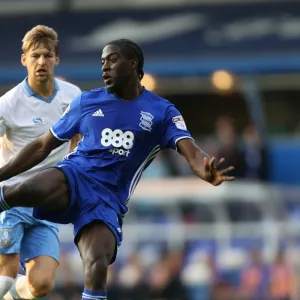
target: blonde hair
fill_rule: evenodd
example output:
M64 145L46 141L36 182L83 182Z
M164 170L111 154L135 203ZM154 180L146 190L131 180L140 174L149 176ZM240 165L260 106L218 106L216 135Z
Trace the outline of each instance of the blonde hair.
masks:
M40 44L42 44L47 48L50 50L54 50L55 54L58 55L58 35L56 31L51 28L44 25L37 25L27 32L22 41L22 49L25 54L33 45L35 49L38 48Z

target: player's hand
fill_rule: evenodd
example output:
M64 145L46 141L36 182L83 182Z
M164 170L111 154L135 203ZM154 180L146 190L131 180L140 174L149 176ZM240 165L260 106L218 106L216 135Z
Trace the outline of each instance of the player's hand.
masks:
M205 177L206 181L210 183L215 186L219 186L222 182L227 181L231 181L235 180L235 176L230 176L224 175L231 171L235 168L231 166L222 170L220 170L220 168L226 160L222 157L217 163L215 167L215 163L216 159L217 158L213 157L209 160L205 156L204 161L204 165Z

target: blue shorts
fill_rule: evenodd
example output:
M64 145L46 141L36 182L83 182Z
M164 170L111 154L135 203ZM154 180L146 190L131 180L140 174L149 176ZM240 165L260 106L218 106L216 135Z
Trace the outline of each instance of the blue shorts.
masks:
M64 173L69 187L70 202L68 208L64 211L59 213L42 210L36 207L33 214L36 218L62 224L66 224L70 223L74 224L74 240L77 245L77 240L76 238L80 230L86 225L96 221L104 222L112 232L116 240L116 249L111 264L116 259L117 251L122 241L122 216L117 213L116 210L111 207L101 199L102 191L107 194L107 190L103 188L101 184L86 174L82 169L72 165L71 163L66 163L63 161L54 166Z
M36 219L32 216L33 209L20 207L5 211L0 214L0 254L20 254L20 262L23 264L33 258L40 256L50 256L59 262L60 248L58 234L58 229L56 225Z

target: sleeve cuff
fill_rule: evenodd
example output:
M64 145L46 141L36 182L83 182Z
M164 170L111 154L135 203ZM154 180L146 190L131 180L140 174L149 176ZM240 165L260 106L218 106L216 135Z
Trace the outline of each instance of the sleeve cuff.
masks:
M179 152L178 149L177 144L180 140L185 139L190 139L194 141L194 139L192 137L188 136L184 136L177 138L175 141L175 149L178 153Z
M50 128L50 131L54 137L61 141L65 141L63 142L69 141L69 139L63 139L58 136L54 131L53 128Z

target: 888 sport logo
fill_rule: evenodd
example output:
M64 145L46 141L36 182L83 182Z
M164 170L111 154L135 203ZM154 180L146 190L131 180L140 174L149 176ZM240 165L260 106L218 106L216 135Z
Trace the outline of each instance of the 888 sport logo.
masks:
M134 139L134 135L131 131L127 131L123 132L123 131L119 129L113 130L109 128L104 128L101 134L101 143L102 145L107 147L111 146L115 147L108 150L113 154L118 154L122 156L128 156L130 153L130 149L132 148Z

